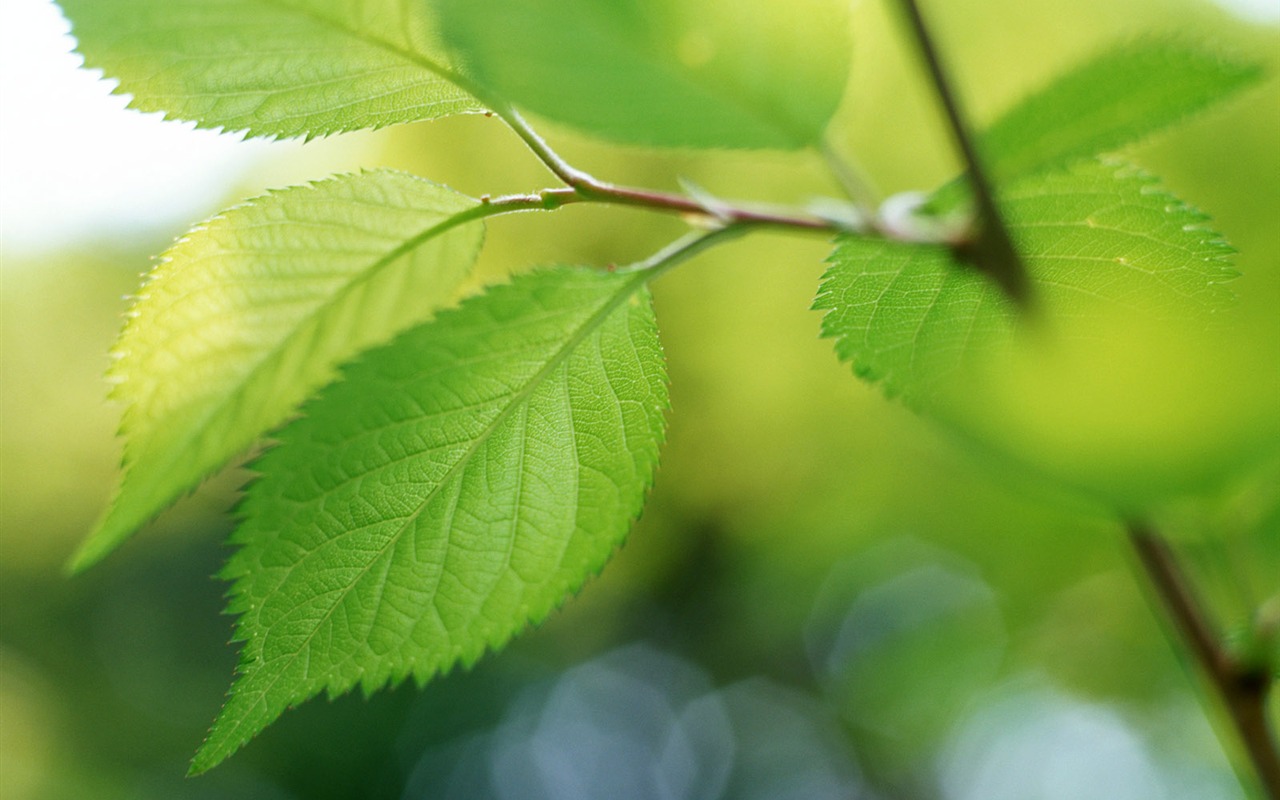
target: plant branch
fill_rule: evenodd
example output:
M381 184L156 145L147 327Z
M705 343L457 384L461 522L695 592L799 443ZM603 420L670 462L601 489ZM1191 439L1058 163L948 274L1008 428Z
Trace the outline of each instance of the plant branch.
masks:
M615 185L601 180L573 166L552 149L516 110L507 107L494 110L548 169L583 200L622 205L693 216L721 226L740 225L773 227L832 232L851 232L866 235L887 235L873 224L869 215L863 226L854 228L814 215L780 208L717 203L713 208L687 196L645 189Z
M1140 521L1129 521L1127 525L1129 539L1148 578L1178 635L1184 642L1223 702L1266 795L1273 800L1280 800L1280 756L1267 719L1267 696L1271 686L1271 677L1266 666L1239 662L1222 647L1220 635L1209 619L1169 544L1149 525Z
M955 248L957 254L995 280L1008 296L1025 309L1032 307L1033 296L1026 266L1016 249L996 202L993 186L984 169L957 95L952 86L916 0L900 0L935 89L946 113L953 138L965 161L977 204L979 229L975 239L964 246Z

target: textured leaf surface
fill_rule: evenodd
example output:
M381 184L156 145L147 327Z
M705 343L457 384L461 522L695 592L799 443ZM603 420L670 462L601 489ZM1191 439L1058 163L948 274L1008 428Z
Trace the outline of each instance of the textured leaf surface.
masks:
M166 254L145 285L115 348L116 397L126 404L121 430L125 440L123 477L114 502L76 557L77 568L100 559L148 520L287 417L308 394L331 379L335 366L363 349L382 342L451 301L478 254L483 235L481 223L466 223L475 202L451 190L401 173L382 171L340 177L270 194L233 209L192 232Z
M254 136L310 137L478 110L477 102L445 78L452 73L437 47L425 4L399 0L59 0L70 19L87 67L100 69L120 83L118 91L133 95L132 107L211 127L245 131Z
M1189 302L1209 309L1230 302L1230 291L1219 285L1236 274L1225 261L1232 251L1217 234L1203 227L1205 217L1159 189L1153 179L1132 168L1092 161L1079 164L1068 171L1011 182L1001 199L1015 243L1027 260L1045 321L1060 335L1091 336L1083 310L1128 309L1145 316L1185 310ZM1018 315L994 283L956 262L947 248L843 237L832 255L814 308L828 310L823 323L824 335L835 338L838 356L852 363L857 374L881 383L888 393L924 403L936 386L978 356L1009 345L1014 337Z
M490 91L532 111L615 141L650 145L753 148L798 148L817 140L841 98L849 63L847 3L842 0L803 0L782 4L769 0L619 0L433 0L441 9L441 30L467 72Z
M326 690L334 696L359 684L366 692L411 676L421 682L456 664L471 664L488 648L500 646L529 622L542 619L604 564L638 513L655 468L667 401L663 361L643 275L561 269L528 275L472 299L364 357L306 407L306 415L283 430L280 444L255 464L262 477L250 487L235 540L241 546L224 573L234 581L232 610L240 615L237 635L245 641L240 677L192 768L199 773L223 760L288 707Z

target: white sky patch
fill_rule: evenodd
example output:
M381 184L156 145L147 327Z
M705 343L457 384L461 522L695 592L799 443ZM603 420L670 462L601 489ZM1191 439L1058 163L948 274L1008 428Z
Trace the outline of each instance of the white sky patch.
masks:
M160 115L123 110L128 99L110 94L112 85L97 74L80 69L69 27L50 0L3 0L0 4L0 241L6 253L43 251L115 231L121 233L178 228L207 214L251 164L297 151L298 142L239 141L241 137L196 130L190 123L164 122Z
M1280 0L1214 0L1218 5L1247 20L1263 23L1280 23Z

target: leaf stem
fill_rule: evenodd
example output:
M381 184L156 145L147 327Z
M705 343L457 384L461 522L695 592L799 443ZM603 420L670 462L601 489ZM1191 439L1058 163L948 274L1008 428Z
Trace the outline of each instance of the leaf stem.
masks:
M940 101L944 108L954 140L968 168L968 176L977 201L980 227L975 238L966 245L955 248L957 254L995 280L1008 296L1025 309L1031 308L1033 297L1026 267L1014 245L1006 224L996 202L993 186L983 166L960 104L916 0L900 0L916 42Z
M1241 662L1232 656L1221 644L1221 636L1212 623L1167 541L1146 522L1131 519L1127 524L1128 536L1140 562L1172 625L1220 697L1252 764L1266 796L1274 800L1280 800L1280 755L1267 719L1267 699L1272 681L1268 666Z
M840 153L827 138L823 138L816 146L832 175L845 193L853 202L860 213L869 218L873 218L880 203L880 196L863 170Z
M642 273L649 273L647 280L652 281L675 266L693 257L704 250L719 243L745 234L750 226L742 224L735 224L708 231L693 231L677 239L648 258L623 268L619 271Z
M543 139L516 110L510 107L499 107L494 110L548 169L583 200L645 208L658 211L688 215L723 226L740 224L755 227L772 227L836 233L847 232L888 237L887 233L877 229L869 214L863 227L853 228L815 215L767 206L748 206L717 202L715 209L686 196L647 189L621 186L602 181L570 164Z

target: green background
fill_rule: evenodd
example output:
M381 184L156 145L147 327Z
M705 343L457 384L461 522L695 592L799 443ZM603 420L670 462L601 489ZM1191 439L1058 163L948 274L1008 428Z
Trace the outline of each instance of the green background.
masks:
M147 260L182 230L163 236L86 243L3 264L0 502L0 794L7 798L468 797L487 779L485 753L528 732L530 719L578 675L561 671L587 661L618 676L649 658L665 658L733 715L758 706L799 725L817 744L771 766L751 743L788 741L783 725L756 734L736 722L738 771L769 773L785 787L816 774L891 797L1065 796L1073 751L1119 796L1237 797L1230 732L1154 619L1117 525L1022 473L968 451L961 442L855 380L818 335L820 315L808 310L829 246L820 238L757 233L684 265L654 285L674 408L656 487L627 545L576 600L502 653L425 687L311 702L285 716L229 763L194 781L181 777L228 687L236 659L216 571L225 558L230 506L246 475L229 469L91 572L69 579L61 567L106 500L118 456L112 436L118 410L103 400L107 349ZM1280 68L1280 35L1194 2L933 2L928 11L976 119L987 120L1059 70L1122 38L1164 31L1232 48ZM1263 84L1131 153L1195 206L1199 205L1238 249L1240 311L1264 353L1280 339L1280 79ZM856 5L852 81L830 133L886 193L932 187L955 172L955 160L927 87L883 3ZM1280 471L1266 463L1242 475L1211 502L1170 503L1159 519L1186 551L1223 625L1242 626L1250 609L1280 590ZM227 205L276 182L365 166L401 167L477 196L551 185L551 180L498 121L466 116L357 138L329 164L274 165L271 175L249 176ZM836 192L817 159L802 153L669 153L613 148L540 124L572 162L615 182L674 188L679 174L719 196L801 203ZM633 211L574 207L493 221L480 269L485 280L538 263L622 264L645 256L679 233L680 222ZM770 784L734 773L722 784L733 797ZM590 754L565 738L556 752Z

